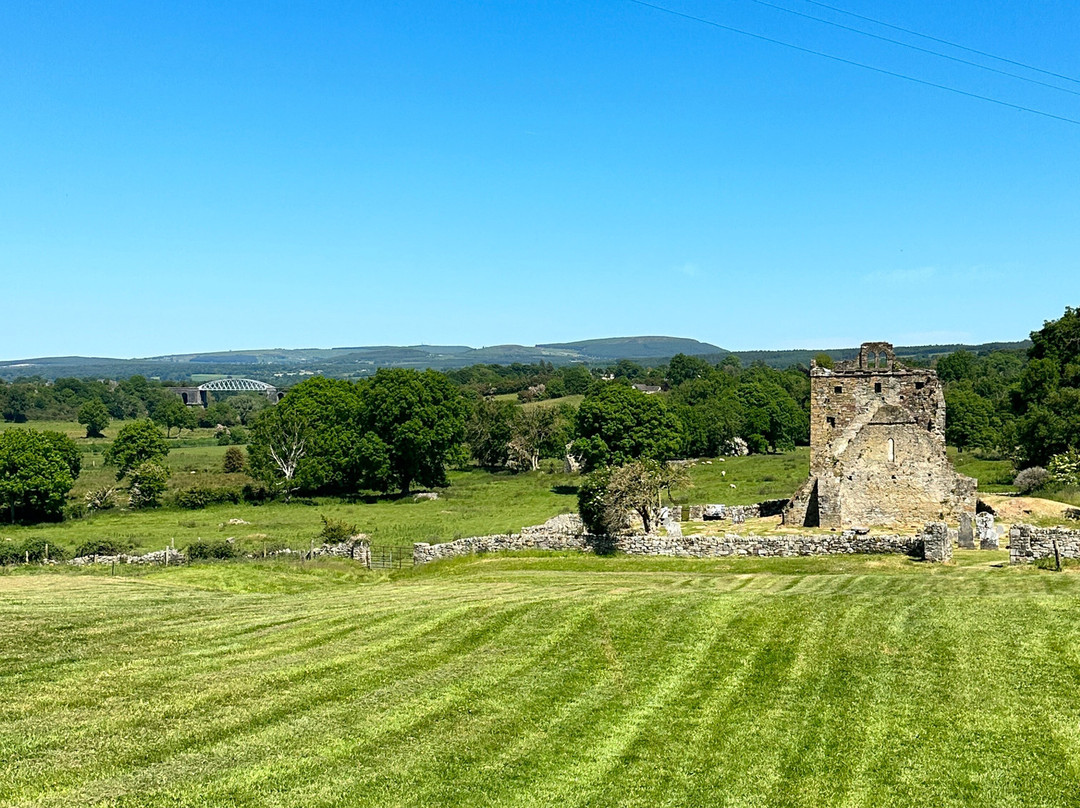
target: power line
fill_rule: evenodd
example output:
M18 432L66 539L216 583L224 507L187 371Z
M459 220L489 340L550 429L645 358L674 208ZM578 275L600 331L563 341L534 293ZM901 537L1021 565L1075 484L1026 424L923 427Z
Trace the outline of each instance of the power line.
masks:
M764 0L748 0L751 2L797 16L815 21L864 36L893 44L913 50L966 65L1073 95L1080 96L1080 91L1070 89L1019 74L985 65L972 61L870 32L820 17L795 10Z
M1080 120L1058 115L942 84L900 73L798 45L745 30L641 0L626 0L628 2L727 31L856 67L971 98L985 101L1013 109L1080 126Z
M982 56L993 59L1071 82L1080 84L1080 79L1034 66L956 43L951 41L926 34L859 14L816 0L805 0L807 3L885 27Z

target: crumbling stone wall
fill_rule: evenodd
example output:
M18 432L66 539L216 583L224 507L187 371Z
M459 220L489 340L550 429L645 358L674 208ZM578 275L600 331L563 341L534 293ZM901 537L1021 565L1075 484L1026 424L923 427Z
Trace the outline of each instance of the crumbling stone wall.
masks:
M838 363L831 369L811 365L811 450L810 477L790 501L784 512L785 524L842 528L856 526L922 524L931 521L958 522L961 513L975 514L976 480L957 474L947 457L945 442L945 403L941 384L933 370L905 367L896 361L889 343L864 343L857 360Z
M544 526L529 528L521 533L467 538L439 544L414 543L414 563L418 564L479 553L528 550L587 551L601 547L633 555L666 556L696 558L740 556L771 557L859 554L901 554L923 557L928 561L944 562L952 559L952 541L946 525L926 525L921 533L904 535L895 533L877 534L865 529L853 529L835 533L761 536L743 534L674 536L640 535L620 536L613 541L572 530L559 530Z
M1024 524L1017 524L1010 529L1008 547L1011 564L1030 563L1038 559L1055 558L1055 547L1059 558L1080 559L1080 530L1060 527L1042 528Z

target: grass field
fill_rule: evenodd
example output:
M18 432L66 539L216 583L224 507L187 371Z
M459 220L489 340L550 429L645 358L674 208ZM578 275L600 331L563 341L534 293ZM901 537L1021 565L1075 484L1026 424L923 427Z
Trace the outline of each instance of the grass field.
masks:
M544 806L1068 806L1080 800L1080 574L1000 567L1006 554L968 551L946 568L890 557L701 561L579 556L481 557L434 565L387 579L346 565L220 564L112 577L99 573L0 573L0 801L2 806Z

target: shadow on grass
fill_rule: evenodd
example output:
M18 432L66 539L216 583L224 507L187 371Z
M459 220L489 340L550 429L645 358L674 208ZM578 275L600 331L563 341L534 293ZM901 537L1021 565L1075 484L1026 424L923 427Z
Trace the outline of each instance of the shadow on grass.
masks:
M552 493L559 495L576 495L578 492L578 486L570 485L556 485L550 489Z

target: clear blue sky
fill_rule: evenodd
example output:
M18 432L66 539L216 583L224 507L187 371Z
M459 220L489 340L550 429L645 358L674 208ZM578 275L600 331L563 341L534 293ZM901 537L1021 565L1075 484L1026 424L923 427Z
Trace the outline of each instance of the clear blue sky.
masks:
M873 338L912 343L1018 339L1080 300L1080 127L843 65L620 0L502 0L438 2L12 2L0 4L0 359L63 354L131 356L214 349L433 343L492 345L636 334L686 335L732 349L841 346ZM1080 3L1065 2L831 0L833 5L1080 79ZM921 78L1080 120L1080 98L862 38L744 0L669 0L670 8ZM903 38L799 0L771 2ZM1080 84L1025 73L1079 91Z

